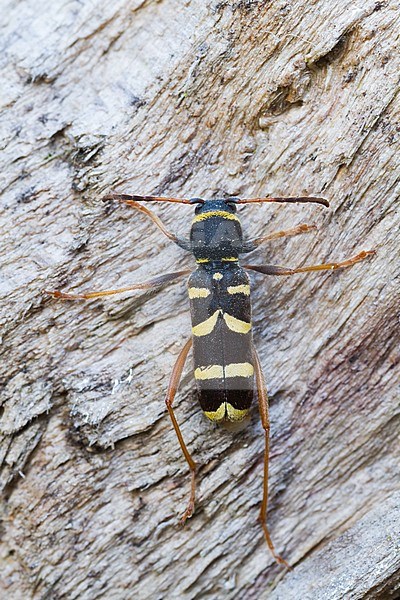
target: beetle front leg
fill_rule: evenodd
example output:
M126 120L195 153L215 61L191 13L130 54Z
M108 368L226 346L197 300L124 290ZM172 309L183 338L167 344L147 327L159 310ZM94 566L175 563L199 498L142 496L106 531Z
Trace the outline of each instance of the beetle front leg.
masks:
M265 242L272 241L280 238L293 236L306 233L313 230L316 230L317 228L315 224L309 225L304 223L290 229L274 232L262 237L251 239L247 242L244 242L241 252L251 252L255 250L260 245Z

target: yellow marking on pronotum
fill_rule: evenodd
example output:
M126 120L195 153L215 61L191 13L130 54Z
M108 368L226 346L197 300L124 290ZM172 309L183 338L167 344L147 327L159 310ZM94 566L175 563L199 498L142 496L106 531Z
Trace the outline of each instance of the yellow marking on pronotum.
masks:
M192 334L197 337L207 335L212 332L217 322L220 311L218 308L209 318L202 322L192 328Z
M238 262L238 258L236 257L225 257L221 259L223 263L224 262Z
M196 263L201 264L210 262L209 259L196 259Z
M224 312L223 317L226 324L231 331L242 334L247 334L251 329L251 323L240 320Z
M193 223L199 222L207 219L213 217L221 217L230 220L234 220L240 222L238 217L235 215L231 213L225 211L221 211L215 210L216 211L211 211L199 214L195 216L192 222Z
M243 294L247 296L251 295L250 294L250 286L245 284L242 285L232 286L227 287L227 292L230 294Z
M210 366L200 367L195 369L194 373L195 379L199 380L218 379L223 378L224 370L222 365L208 365Z
M224 369L225 377L229 378L230 377L251 377L254 373L254 369L252 364L246 362L244 363L232 363L225 366Z
M249 409L237 409L233 407L230 403L226 403L226 410L228 417L229 420L234 421L241 421L248 415L249 411Z
M213 421L220 421L224 419L226 411L225 403L222 403L218 408L216 411L204 411L205 416L209 419Z
M210 293L211 293L209 289L205 288L204 288L190 287L192 288L188 288L188 292L189 296L190 299L203 298L209 297Z
M213 275L213 279L216 280L220 280L224 277L223 276L221 273L217 272Z

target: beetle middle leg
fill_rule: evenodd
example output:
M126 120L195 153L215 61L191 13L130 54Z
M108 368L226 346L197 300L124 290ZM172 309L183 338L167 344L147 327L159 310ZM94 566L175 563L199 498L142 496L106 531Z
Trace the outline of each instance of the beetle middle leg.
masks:
M183 453L188 464L191 474L191 490L188 505L181 519L182 526L187 519L191 517L194 511L195 499L195 483L196 465L189 452L185 443L172 406L181 377L182 371L189 351L192 345L192 338L190 338L183 347L180 353L173 369L165 401L173 426Z
M363 251L351 258L340 262L324 263L323 264L306 266L293 269L285 267L273 265L244 265L245 268L259 272L268 275L284 276L307 272L323 270L335 270L341 268L349 267L358 262L359 262L376 253L374 249L369 251Z
M152 289L173 281L182 276L187 275L192 272L189 270L182 270L158 276L146 282L139 283L126 287L112 290L94 291L78 294L72 294L67 292L44 290L44 293L49 295L56 299L75 300L85 299L84 300L107 296L138 290L150 290Z

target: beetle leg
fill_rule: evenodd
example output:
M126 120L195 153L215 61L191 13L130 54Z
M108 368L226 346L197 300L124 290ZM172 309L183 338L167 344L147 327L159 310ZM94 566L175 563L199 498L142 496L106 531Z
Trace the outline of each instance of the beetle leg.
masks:
M290 275L307 272L323 270L334 270L351 266L354 264L363 260L369 256L375 254L376 250L372 250L368 251L362 251L355 256L342 262L328 263L297 268L293 269L274 265L244 265L244 268L256 271L268 275L278 275L276 276Z
M80 294L71 294L55 290L55 291L44 290L44 293L49 295L56 299L76 300L77 299L89 299L106 296L138 290L147 290L158 287L166 283L168 283L176 279L181 276L190 274L192 270L183 270L181 271L173 272L156 277L146 282L134 284L134 285L113 290L106 290L95 292L91 292Z
M253 239L251 239L243 244L242 252L250 252L256 249L258 246L267 241L271 241L279 238L293 236L300 234L306 233L312 230L316 230L317 229L316 225L301 224L291 229L274 232L268 235Z
M182 526L187 519L191 517L194 511L195 497L195 483L196 465L189 452L185 443L179 426L174 413L172 406L181 377L182 371L189 351L192 345L192 338L190 338L183 347L174 366L165 400L166 405L181 448L190 470L191 474L191 488L189 502L187 507L181 519Z
M263 491L263 497L260 512L259 519L261 523L266 541L271 553L276 561L280 564L282 564L288 568L291 568L287 561L277 554L268 529L267 522L268 490L269 447L269 437L270 427L269 414L268 395L260 361L258 355L254 346L253 347L254 362L259 408L262 425L265 435L264 468Z
M167 229L160 218L152 211L139 203L140 200L147 201L156 201L189 203L189 201L180 201L176 199L168 198L162 198L147 196L132 196L125 194L109 194L103 198L104 202L110 200L120 202L132 207L148 216L162 232L167 237L172 241L184 249L190 251L191 247L189 240L186 240L178 237Z

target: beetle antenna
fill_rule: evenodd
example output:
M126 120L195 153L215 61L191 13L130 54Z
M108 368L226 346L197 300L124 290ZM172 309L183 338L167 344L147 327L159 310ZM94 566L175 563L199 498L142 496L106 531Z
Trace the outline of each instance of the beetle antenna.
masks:
M111 201L109 200L118 201L131 201L140 202L144 201L149 202L168 202L188 204L193 204L189 199L181 199L166 197L144 196L137 195L119 194L115 194L111 193L103 197L103 201Z
M271 203L275 202L280 203L317 203L329 208L329 204L328 200L322 197L302 197L271 197L259 198L243 199L237 198L231 200L238 204L257 203Z

